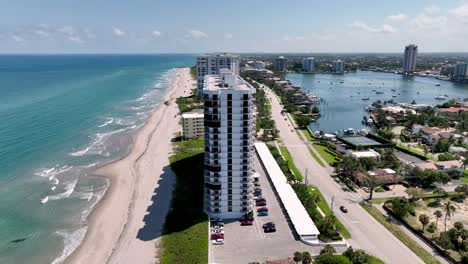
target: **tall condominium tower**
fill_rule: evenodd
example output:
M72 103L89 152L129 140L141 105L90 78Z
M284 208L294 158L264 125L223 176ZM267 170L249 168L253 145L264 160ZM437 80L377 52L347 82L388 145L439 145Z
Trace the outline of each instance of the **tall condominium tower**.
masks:
M459 82L468 82L468 64L466 63L457 63L455 66L455 68L453 74L453 80Z
M404 55L403 70L403 74L410 74L414 72L416 68L416 60L418 51L418 47L413 44L409 45L405 47Z
M206 75L203 88L204 106L205 144L204 171L205 186L204 203L205 212L211 217L218 218L237 218L252 210L252 193L254 122L253 111L253 95L257 90L237 75L226 69L221 69L219 75Z
M332 64L332 71L333 73L337 73L339 74L344 73L344 62L338 59L338 60L333 61Z
M287 71L287 59L282 56L279 56L279 57L275 59L273 66L274 70L276 71L283 72Z
M315 71L315 61L314 57L303 58L303 63L302 68L304 72L311 73Z
M239 64L240 60L239 56L225 53L218 54L214 54L202 55L197 57L197 91L200 96L202 94L204 79L205 75L219 74L220 69L226 68L235 74L239 75Z

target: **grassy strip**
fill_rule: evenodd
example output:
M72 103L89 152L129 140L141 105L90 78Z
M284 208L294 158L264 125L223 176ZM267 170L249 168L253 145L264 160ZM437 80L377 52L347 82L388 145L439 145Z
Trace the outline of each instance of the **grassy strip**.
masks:
M303 177L302 175L296 166L293 161L290 153L286 146L280 146L280 149L283 155L283 156L292 172L295 174L297 180L302 182L303 181Z
M387 218L371 205L365 203L361 203L361 206L372 216L381 224L412 251L426 263L441 263L437 259L433 257L431 253L428 252L424 249L415 241L410 237L394 223L387 221Z
M308 147L309 149L310 154L311 154L316 161L320 166L325 167L325 165L320 158L316 155L314 151Z
M460 178L461 181L465 183L468 183L468 176Z
M321 211L327 215L331 215L332 213L331 209L322 194L319 189L314 186L309 186L309 191L313 194L317 194L319 197L319 202L318 200L317 205L321 210ZM342 237L346 239L350 239L351 238L351 234L350 233L338 219L337 217L335 220L335 225L338 230L342 236Z
M371 264L385 264L385 262L374 256L369 256L368 262L366 263Z
M321 156L328 164L332 165L336 160L336 156L333 155L327 151L329 149L325 146L316 144L313 144L313 147L318 151Z
M309 130L307 129L301 129L302 132L308 141L313 142L314 140L314 139L311 134Z
M208 223L206 214L203 211L203 159L204 143L202 139L180 142L176 143L174 156L170 156L171 168L176 175L176 183L171 204L171 209L166 218L161 245L161 256L160 263L185 263L188 259L192 263L208 263Z

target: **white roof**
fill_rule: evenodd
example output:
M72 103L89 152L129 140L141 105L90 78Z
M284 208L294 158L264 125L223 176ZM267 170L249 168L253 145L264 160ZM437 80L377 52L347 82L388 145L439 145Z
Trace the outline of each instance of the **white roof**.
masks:
M283 204L296 231L300 236L319 235L320 233L304 207L297 196L290 184L288 184L287 179L275 160L265 143L259 142L254 144L260 158Z
M356 158L373 157L380 157L379 153L376 152L372 150L368 151L364 151L356 152L352 152L351 155Z
M182 116L183 119L198 118L203 118L204 116L204 114L200 112L185 112L187 113L183 113Z

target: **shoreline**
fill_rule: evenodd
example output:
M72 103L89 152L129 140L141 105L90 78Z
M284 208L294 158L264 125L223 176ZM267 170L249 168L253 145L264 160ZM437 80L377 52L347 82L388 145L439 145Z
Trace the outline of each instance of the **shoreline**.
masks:
M128 263L132 262L143 263L155 263L156 249L154 241L158 239L170 204L174 179L174 175L170 169L168 157L172 149L170 140L176 132L180 131L178 108L174 98L185 95L189 95L194 83L189 68L178 68L168 89L161 101L160 105L155 109L144 125L135 135L129 152L123 157L96 169L92 174L107 178L110 182L104 195L88 217L86 234L80 245L65 259L65 263Z

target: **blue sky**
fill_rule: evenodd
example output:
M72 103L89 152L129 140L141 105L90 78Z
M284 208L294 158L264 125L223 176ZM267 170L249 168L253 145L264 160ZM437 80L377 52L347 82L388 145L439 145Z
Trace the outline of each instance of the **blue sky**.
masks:
M312 0L268 1L264 0L214 1L203 0L195 1L173 0L169 1L147 0L122 1L62 0L19 0L11 1L0 0L0 53L115 53L180 52L194 53L220 51L243 52L401 52L405 44L414 43L419 46L420 52L459 51L468 52L468 1L452 0L439 1L413 0L374 1L366 0L318 1Z

